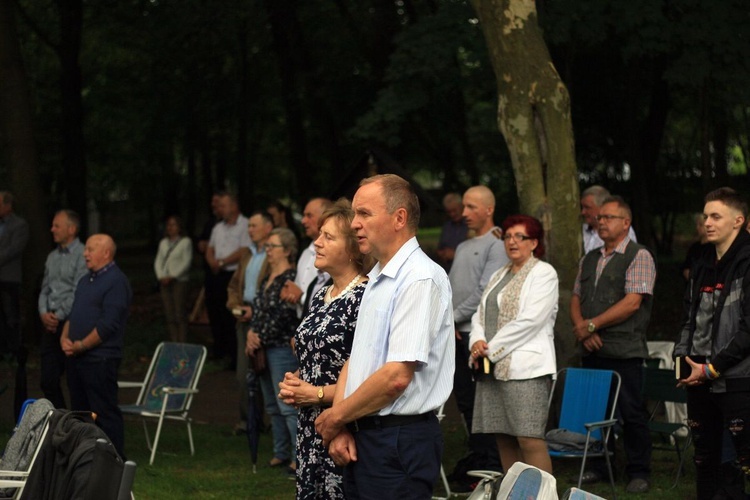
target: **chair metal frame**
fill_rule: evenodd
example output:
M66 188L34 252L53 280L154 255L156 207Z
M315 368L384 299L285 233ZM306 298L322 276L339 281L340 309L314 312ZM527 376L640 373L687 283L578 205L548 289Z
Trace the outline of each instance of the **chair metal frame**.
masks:
M672 488L676 487L683 470L687 451L692 443L692 435L686 423L680 422L659 421L655 419L660 407L665 408L665 402L682 403L687 403L687 395L685 389L677 388L674 374L674 370L662 369L649 366L644 366L644 372L642 393L645 400L656 403L650 412L648 425L651 432L672 441L668 444L652 444L653 449L671 451L676 451L679 461L676 476ZM684 445L680 448L680 436L676 433L684 428L687 432Z
M607 443L616 422L615 413L621 385L621 377L616 371L608 370L577 368L565 368L558 371L552 386L547 408L551 409L557 385L560 380L564 381L562 396L562 402L558 427L586 435L584 450L561 451L549 450L550 456L558 458L582 458L577 487L580 489L586 461L590 457L604 457L607 466L613 498L616 499L614 478L611 461L612 452L608 450ZM597 438L602 442L602 451L598 452L589 449Z
M45 442L47 434L49 430L50 422L50 418L54 410L47 412L43 430L28 466L25 470L20 471L0 470L0 488L16 488L16 490L11 498L15 499L20 498L26 485L27 479Z
M164 420L183 422L186 424L191 454L195 452L191 426L192 420L189 414L194 394L199 392L197 388L207 356L207 351L205 347L197 344L186 344L163 342L157 346L150 365L143 382L118 382L118 386L122 388L141 388L140 393L134 405L121 405L120 409L125 414L141 417L148 448L151 452L149 465L153 464ZM187 346L200 349L200 354L196 363L195 370L189 387L179 387L163 386L158 389L162 398L162 403L159 411L154 411L148 408L144 404L149 393L157 365L166 347L173 346ZM152 446L146 422L147 419L157 419L158 423ZM180 396L185 395L182 405L177 409L168 409L170 396Z
M446 493L444 497L432 496L433 500L446 500L450 498L453 494L450 488L449 482L447 479L444 468L441 462L440 469L440 476ZM436 416L439 422L442 422L446 415L444 409L445 403L443 403L437 411Z

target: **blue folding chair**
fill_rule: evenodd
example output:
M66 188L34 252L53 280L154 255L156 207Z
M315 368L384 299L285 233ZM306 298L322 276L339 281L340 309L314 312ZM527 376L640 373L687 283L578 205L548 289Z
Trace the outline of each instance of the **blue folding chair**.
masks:
M579 490L587 459L591 457L605 457L614 499L616 497L614 479L610 457L613 453L608 451L606 444L610 436L612 429L617 421L614 416L621 383L621 379L618 373L608 370L573 368L566 368L558 372L550 394L549 404L551 408L557 384L563 379L562 402L558 428L586 436L583 449L572 449L561 451L549 449L550 456L560 458L581 458L581 465L578 481Z

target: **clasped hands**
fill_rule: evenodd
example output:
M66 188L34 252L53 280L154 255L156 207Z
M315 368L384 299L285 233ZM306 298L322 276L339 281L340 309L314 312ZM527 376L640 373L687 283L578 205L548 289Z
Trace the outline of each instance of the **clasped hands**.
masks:
M583 346L587 351L592 352L600 350L603 346L603 342L600 336L597 332L590 333L588 330L589 321L582 320L574 325L573 332L576 338Z
M329 453L335 464L342 467L347 465L351 462L357 460L356 444L353 436L349 430L345 427L343 422L336 415L335 408L333 407L322 412L315 421L315 425L316 431L320 434L323 439L323 444L327 446Z
M277 397L283 402L296 408L303 406L310 406L318 403L317 391L315 387L299 378L298 376L290 372L286 372L284 378L279 384L280 390Z

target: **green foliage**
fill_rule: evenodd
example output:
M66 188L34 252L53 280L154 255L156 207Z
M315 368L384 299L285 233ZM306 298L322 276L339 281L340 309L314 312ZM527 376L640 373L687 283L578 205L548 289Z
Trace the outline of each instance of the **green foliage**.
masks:
M260 2L184 0L126 0L119 2L85 2L81 57L90 201L111 225L125 205L133 213L128 222L128 233L146 235L165 212L197 211L211 189L225 185L241 189L244 210L263 205L270 198L289 198L300 204L305 195L328 192L368 146L385 146L400 164L440 189L460 189L480 181L491 186L507 212L517 206L507 151L498 131L496 85L482 34L468 1L442 0L431 2ZM701 0L612 2L608 0L558 0L539 4L539 17L556 66L571 92L578 163L583 183L600 182L627 195L633 194L632 175L655 146L650 199L665 194L658 183L669 181L666 195L688 191L691 197L669 200L669 206L695 203L706 186L746 171L750 66L746 0L707 2ZM50 211L66 202L61 154L59 76L60 4L20 0L19 33L34 100L40 169ZM663 130L649 128L656 102L665 105L667 117ZM292 143L289 129L299 125L303 143ZM278 40L271 29L278 20L288 28ZM289 112L289 96L296 98L299 124ZM294 162L303 157L309 167L302 173ZM292 73L283 73L283 64L291 64Z

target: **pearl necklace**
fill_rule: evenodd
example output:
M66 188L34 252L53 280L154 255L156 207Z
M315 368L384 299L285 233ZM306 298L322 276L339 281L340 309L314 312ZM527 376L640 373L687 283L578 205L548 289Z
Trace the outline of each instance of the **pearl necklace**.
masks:
M335 296L331 296L334 285L330 285L327 290L324 300L327 305L334 300L347 294L357 283L361 279L361 275L357 274L354 278L340 293Z

